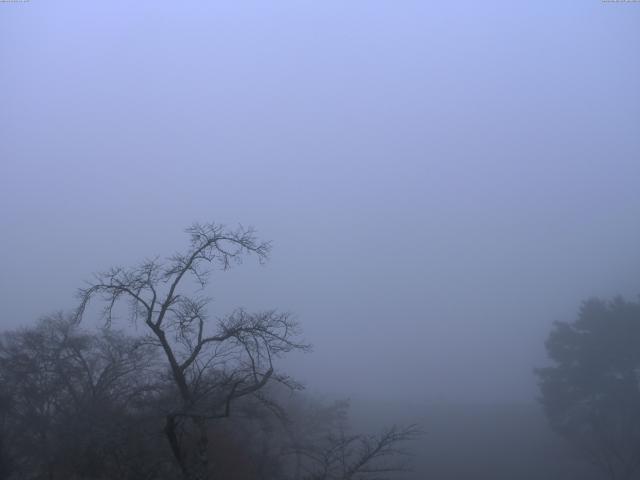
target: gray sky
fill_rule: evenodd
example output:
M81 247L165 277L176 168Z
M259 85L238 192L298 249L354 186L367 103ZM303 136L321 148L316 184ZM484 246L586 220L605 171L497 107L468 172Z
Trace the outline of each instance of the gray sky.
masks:
M553 320L572 319L579 302L589 295L640 294L640 4L610 4L597 1L331 1L211 2L33 1L0 4L0 227L2 328L23 325L50 311L74 307L73 293L91 273L115 264L130 265L148 256L170 254L186 244L181 230L194 220L253 225L275 245L272 260L266 267L247 265L215 278L212 290L218 314L240 305L255 309L276 307L295 312L316 352L288 363L287 368L316 391L389 399L509 401L530 399L536 394L531 368L544 362L543 341Z

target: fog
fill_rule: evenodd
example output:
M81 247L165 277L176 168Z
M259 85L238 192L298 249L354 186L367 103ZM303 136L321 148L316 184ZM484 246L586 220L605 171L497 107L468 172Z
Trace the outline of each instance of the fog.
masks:
M634 3L473 1L173 2L82 2L0 3L0 237L2 328L30 325L43 314L76 307L75 293L94 272L180 251L188 242L183 230L195 221L255 227L261 239L273 241L272 257L263 267L252 261L212 277L213 315L222 315L239 307L293 311L314 351L285 358L280 366L319 394L388 405L533 404L539 396L533 369L547 364L544 343L554 320L573 321L581 301L592 296L635 298L640 291L640 8Z

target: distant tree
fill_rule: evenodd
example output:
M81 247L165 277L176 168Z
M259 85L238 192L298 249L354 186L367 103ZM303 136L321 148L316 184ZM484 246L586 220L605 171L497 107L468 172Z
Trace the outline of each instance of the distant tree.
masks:
M217 445L214 451L218 462L225 465L225 480L267 479L278 480L376 480L398 478L398 474L409 472L410 453L404 448L422 432L414 425L404 428L394 426L375 434L354 433L350 428L348 420L349 402L339 401L327 404L300 392L287 392L276 384L265 388L261 395L244 398L236 406L234 416L217 422L213 428L214 434L210 443Z
M546 341L547 352L554 365L536 370L544 408L548 419L553 429L572 443L593 463L605 471L611 479L620 480L640 477L640 304L617 298L610 302L594 299L584 302L575 321L571 323L557 322Z
M391 426L375 434L354 433L349 426L349 401L337 401L326 405L313 398L293 397L287 408L287 421L283 424L286 437L283 450L292 460L287 465L287 473L279 478L294 480L358 480L396 478L398 474L410 471L409 459L411 455L403 446L419 437L423 433L415 424L405 427Z
M79 292L81 303L77 313L80 319L90 299L97 296L105 301L104 316L107 324L111 324L116 306L122 299L129 307L129 319L143 323L148 332L147 341L161 350L178 398L176 404L167 406L164 431L172 452L186 480L203 480L222 476L219 466L211 464L210 420L228 417L233 404L241 398L256 394L271 381L277 381L292 387L298 386L289 378L274 371L274 359L293 350L307 351L309 346L300 340L298 324L289 314L270 311L251 313L239 309L224 317L211 318L208 309L212 299L202 295L213 269L227 270L251 253L261 262L266 260L270 249L269 243L258 241L253 230L242 228L231 230L216 224L195 224L186 230L190 237L189 247L182 253L175 254L165 261L154 258L131 268L115 268L97 275L94 281Z
M407 451L402 449L402 445L417 438L421 433L416 425L403 428L392 426L377 434L355 434L343 429L333 431L318 443L297 445L296 454L301 458L299 463L301 475L292 478L307 480L357 480L390 478L391 475L411 471L407 461L410 455Z

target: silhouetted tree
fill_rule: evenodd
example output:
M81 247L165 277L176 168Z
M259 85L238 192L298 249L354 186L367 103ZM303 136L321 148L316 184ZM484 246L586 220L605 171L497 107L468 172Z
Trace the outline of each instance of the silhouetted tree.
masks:
M405 427L392 426L377 434L351 433L348 422L349 403L345 401L338 401L326 406L310 399L290 409L295 412L294 421L285 426L290 441L288 445L295 460L294 465L290 465L291 472L287 478L298 480L360 480L389 478L396 474L409 471L408 461L410 454L402 448L404 444L416 439L422 433L416 425Z
M130 269L116 268L96 276L96 280L80 291L81 303L75 315L68 317L58 313L42 320L35 326L0 335L0 477L11 480L120 479L170 480L181 476L187 480L234 479L250 480L375 479L405 469L399 444L416 436L415 428L392 428L373 436L349 434L344 402L326 407L291 393L301 387L289 377L275 371L274 360L287 352L310 348L299 339L298 325L288 314L272 311L249 313L240 309L215 320L208 315L209 298L201 296L213 265L225 270L249 253L265 261L270 245L257 241L251 229L230 230L211 224L188 228L191 241L185 253L177 254L163 262L155 258ZM147 335L133 338L110 328L120 302L124 300L129 319L144 324ZM94 331L82 330L80 322L89 301L96 296L106 302L103 312L106 324Z
M293 350L308 350L309 346L298 339L298 324L287 314L274 311L250 313L240 309L223 318L212 319L207 312L211 299L199 293L207 286L213 267L226 270L249 254L255 255L260 262L266 260L270 249L269 243L257 241L253 230L242 228L231 230L216 224L195 224L187 230L191 242L185 252L176 254L164 261L157 259L148 260L133 268L115 268L97 275L95 281L80 291L81 304L77 314L80 318L90 298L98 296L106 302L104 313L107 324L111 323L115 306L122 300L128 303L130 320L140 320L148 330L147 341L161 348L180 402L166 412L165 433L174 456L186 479L203 480L220 475L216 465L211 465L209 420L228 417L232 404L239 399L257 393L272 380L296 387L291 379L274 371L273 359ZM194 283L198 288L194 294Z
M413 440L421 433L416 426L388 428L377 434L366 435L352 432L349 426L348 417L349 403L342 401L326 404L299 392L287 392L276 384L265 387L264 395L248 397L242 400L234 410L236 415L216 423L212 440L216 447L213 453L224 467L225 479L322 480L380 480L386 478L396 478L397 474L409 471L409 453L403 449L406 443Z
M146 478L155 478L147 473L162 465L157 458L147 459L157 451L157 443L147 433L155 429L145 410L150 396L156 395L154 364L156 356L152 349L118 332L104 329L94 333L82 332L72 319L58 314L42 319L37 326L3 334L0 343L0 388L2 424L2 467L5 471L1 478L32 479L107 478L141 478L136 473L146 471Z
M589 460L604 470L612 480L638 478L640 472L640 304L617 298L609 302L593 299L583 303L577 319L573 323L557 322L546 341L547 352L554 365L536 370L546 415L553 429L578 447Z

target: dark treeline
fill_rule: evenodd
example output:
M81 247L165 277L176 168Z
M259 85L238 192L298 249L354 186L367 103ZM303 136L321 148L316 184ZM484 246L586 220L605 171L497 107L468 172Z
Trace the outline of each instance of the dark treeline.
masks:
M114 268L96 276L94 283L79 292L80 306L72 315L57 314L41 320L36 326L3 334L0 346L0 405L2 418L0 442L0 477L8 479L191 479L339 479L374 478L406 470L405 453L400 446L418 435L416 426L387 428L376 434L356 434L348 428L346 402L326 405L300 394L301 385L276 369L276 359L292 351L308 351L296 322L288 314L271 311L250 313L240 309L223 318L212 319L207 312L208 298L201 295L213 267L224 271L250 253L265 261L271 245L258 241L251 229L230 230L215 224L191 226L189 248L163 261L150 259L132 268ZM88 302L95 297L104 301L104 328L94 331L82 328ZM144 326L146 334L132 338L112 325L121 302L129 319Z
M166 416L181 409L181 401L163 366L158 350L143 339L105 328L95 331L83 330L72 318L57 314L41 320L36 326L3 334L0 365L2 422L0 479L160 479L179 478L184 474L172 453L166 430ZM263 391L236 401L232 415L207 424L210 441L207 451L210 469L203 478L353 478L357 474L391 468L401 470L405 464L387 459L403 440L408 439L416 432L392 428L373 436L350 434L347 423L348 403L340 402L325 405L302 394L292 395L288 388L273 384L264 387ZM177 442L187 458L196 449L197 437L189 426L180 423Z

